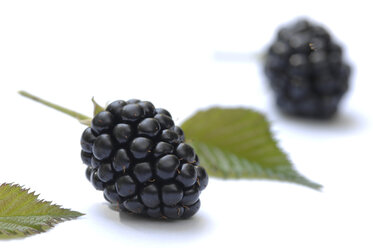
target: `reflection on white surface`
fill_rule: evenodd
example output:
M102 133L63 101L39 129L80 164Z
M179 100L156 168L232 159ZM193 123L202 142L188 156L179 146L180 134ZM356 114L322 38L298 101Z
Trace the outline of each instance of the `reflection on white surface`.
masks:
M129 238L128 235L133 236L145 243L153 244L155 240L164 241L167 243L176 242L175 244L181 240L185 242L195 241L205 236L209 233L213 232L214 226L211 217L207 215L205 211L199 211L196 215L189 219L183 220L156 220L137 216L122 212L119 212L113 209L106 203L96 203L90 208L88 215L97 220L97 227L102 230L100 231L116 235L124 241Z

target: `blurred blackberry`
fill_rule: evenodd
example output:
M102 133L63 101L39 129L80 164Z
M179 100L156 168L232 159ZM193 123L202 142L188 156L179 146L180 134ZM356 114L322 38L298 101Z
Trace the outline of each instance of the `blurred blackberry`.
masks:
M284 112L292 115L323 119L331 118L336 112L341 99L348 89L348 82L350 74L350 67L343 61L342 48L333 41L327 30L320 26L312 23L306 20L300 20L294 24L282 28L278 31L276 40L270 47L267 53L265 64L265 73L275 94L277 106Z
M198 158L192 147L184 142L184 134L180 127L175 126L170 113L164 109L156 109L152 103L135 99L125 101L120 100L113 102L103 111L99 113L92 119L91 126L84 131L81 138L82 160L87 166L86 175L96 189L104 192L105 199L111 203L118 205L121 210L132 213L157 218L166 218L175 219L192 217L199 209L200 205L199 194L207 186L208 178L205 170L199 165Z

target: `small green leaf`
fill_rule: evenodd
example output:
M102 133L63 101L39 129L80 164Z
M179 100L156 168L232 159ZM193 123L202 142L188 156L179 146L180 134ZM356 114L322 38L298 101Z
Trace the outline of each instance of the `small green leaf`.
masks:
M49 202L37 199L39 195L35 195L33 192L29 193L29 189L24 189L20 186L15 184L5 184L0 185L0 239L8 239L17 238L46 231L56 224L66 220L70 220L83 215L82 213L65 209L60 206L52 204Z
M293 167L286 154L279 148L271 133L269 123L263 115L253 110L241 108L216 108L200 111L182 124L182 128L188 140L194 147L199 156L202 165L211 176L226 178L239 178L270 179L291 182L310 187L314 189L318 190L323 186L309 180L297 172Z
M98 113L104 111L105 109L105 108L98 104L94 99L94 98L93 96L91 100L94 106L94 109L93 116L97 115Z

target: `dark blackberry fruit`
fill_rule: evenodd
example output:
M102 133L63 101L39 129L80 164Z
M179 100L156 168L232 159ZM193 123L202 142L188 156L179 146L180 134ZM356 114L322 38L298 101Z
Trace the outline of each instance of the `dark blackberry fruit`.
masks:
M81 141L81 145L82 151L87 153L91 153L93 144L96 139L96 137L93 133L93 132L92 128L87 128L83 133Z
M92 119L91 126L84 131L81 137L81 144L82 150L81 155L83 163L87 165L86 176L96 189L104 192L104 198L111 203L116 205L123 211L146 216L153 218L172 219L188 218L195 214L200 206L199 195L208 183L208 177L204 169L199 165L198 158L191 146L184 143L184 133L180 127L175 126L170 113L164 109L156 108L150 102L133 99L126 101L119 100L112 103L104 110L100 112Z
M105 189L105 183L100 180L97 174L98 174L97 171L93 171L91 172L91 176L90 180L92 184L96 190L101 190L101 191Z
M154 157L157 158L163 157L163 156L168 154L172 154L174 150L174 146L171 144L166 142L160 141L162 142L158 142L154 149L153 154Z
M115 126L112 131L114 138L117 142L121 144L125 144L131 139L133 132L131 126L127 124L121 123L120 123L116 125Z
M90 182L91 179L91 175L93 171L93 170L92 166L88 166L86 169L86 177Z
M158 189L156 185L154 184L149 184L141 190L140 195L140 197L143 203L146 207L153 208L158 207L161 203L161 198L160 200Z
M84 164L89 165L87 166L91 165L92 154L88 152L85 152L83 149L81 152L81 158Z
M109 184L111 185L107 185L104 190L104 197L107 201L112 202L116 202L120 201L120 197L122 197L117 193L116 186L113 184Z
M155 169L155 173L159 179L167 180L175 177L177 171L180 166L179 158L175 155L171 154L169 154L162 157L156 162Z
M183 143L182 143L178 145L176 149L176 154L177 154L179 158L181 158L185 161L189 163L195 162L195 154L194 150L190 145Z
M113 102L107 106L106 110L110 112L115 116L113 117L119 117L121 113L123 107L127 104L126 102L122 100L118 100Z
M285 113L297 116L321 119L326 119L331 117L337 112L338 106L343 96L348 89L348 84L350 73L350 67L344 62L342 54L342 48L333 40L327 30L321 26L310 22L306 20L300 20L293 24L282 28L278 31L276 40L268 50L265 63L265 73L275 94L277 107Z
M150 139L142 137L135 137L131 142L129 148L130 152L135 159L144 159L148 156L149 156L152 151L153 147L153 143Z
M104 133L96 137L94 144L93 142L92 151L92 152L94 156L97 160L102 160L106 159L110 157L113 151L114 145L114 143L111 136L108 134L104 134Z
M92 99L95 114L93 118L44 100L21 90L19 93L24 96L71 116L88 126L81 135L81 159L86 166L85 175L96 190L103 191L104 199L111 203L113 208L128 213L159 219L184 219L193 216L200 208L199 196L208 184L208 176L204 168L200 166L198 156L190 145L184 143L185 139L183 130L175 125L171 115L167 110L155 107L151 102L132 99L127 101L119 100L112 102L105 108L99 105Z
M193 204L188 206L189 207L184 208L184 212L183 216L186 218L188 218L194 215L199 210L200 206L201 205L200 200L196 200L198 201Z
M153 171L152 164L148 162L143 162L135 165L133 169L133 174L137 181L141 183L144 183L153 178Z
M134 123L137 121L141 120L144 116L145 113L144 112L143 108L137 103L132 103L124 106L121 111L121 119L128 124Z
M175 205L177 206L163 206L163 209L162 209L165 216L166 217L172 219L177 219L184 215L184 207L180 205Z
M151 138L156 136L159 134L161 127L159 122L154 118L147 118L143 120L138 124L137 129L139 135L143 135Z
M156 113L159 114L163 114L171 118L172 118L171 114L166 110L162 108L159 108L155 109Z
M185 164L182 164L179 172L176 178L176 180L180 183L185 187L189 187L193 185L197 178L197 171L194 165L187 163L183 163Z
M92 119L91 128L96 134L101 133L107 132L111 130L114 123L114 117L112 113L108 111L103 111L99 113Z

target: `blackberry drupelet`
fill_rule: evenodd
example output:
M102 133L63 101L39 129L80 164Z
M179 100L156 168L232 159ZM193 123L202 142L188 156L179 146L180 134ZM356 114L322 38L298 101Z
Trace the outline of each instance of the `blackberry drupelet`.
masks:
M265 73L275 94L277 106L284 112L291 115L322 119L326 119L332 117L337 111L339 103L342 97L348 89L348 84L350 73L350 67L344 62L342 54L342 48L332 39L330 34L322 27L305 20L301 20L291 25L282 28L278 31L276 40L270 47L267 53L265 64Z
M107 106L106 110L99 113L92 119L91 126L84 131L81 138L81 155L83 163L87 165L86 176L96 189L104 192L104 198L111 203L118 204L120 209L124 211L154 218L167 218L171 219L188 218L194 215L200 208L199 194L207 186L208 176L203 167L199 166L198 158L192 147L184 142L184 134L180 127L175 126L170 113L166 109L155 108L152 103L135 99L127 101L118 100Z

